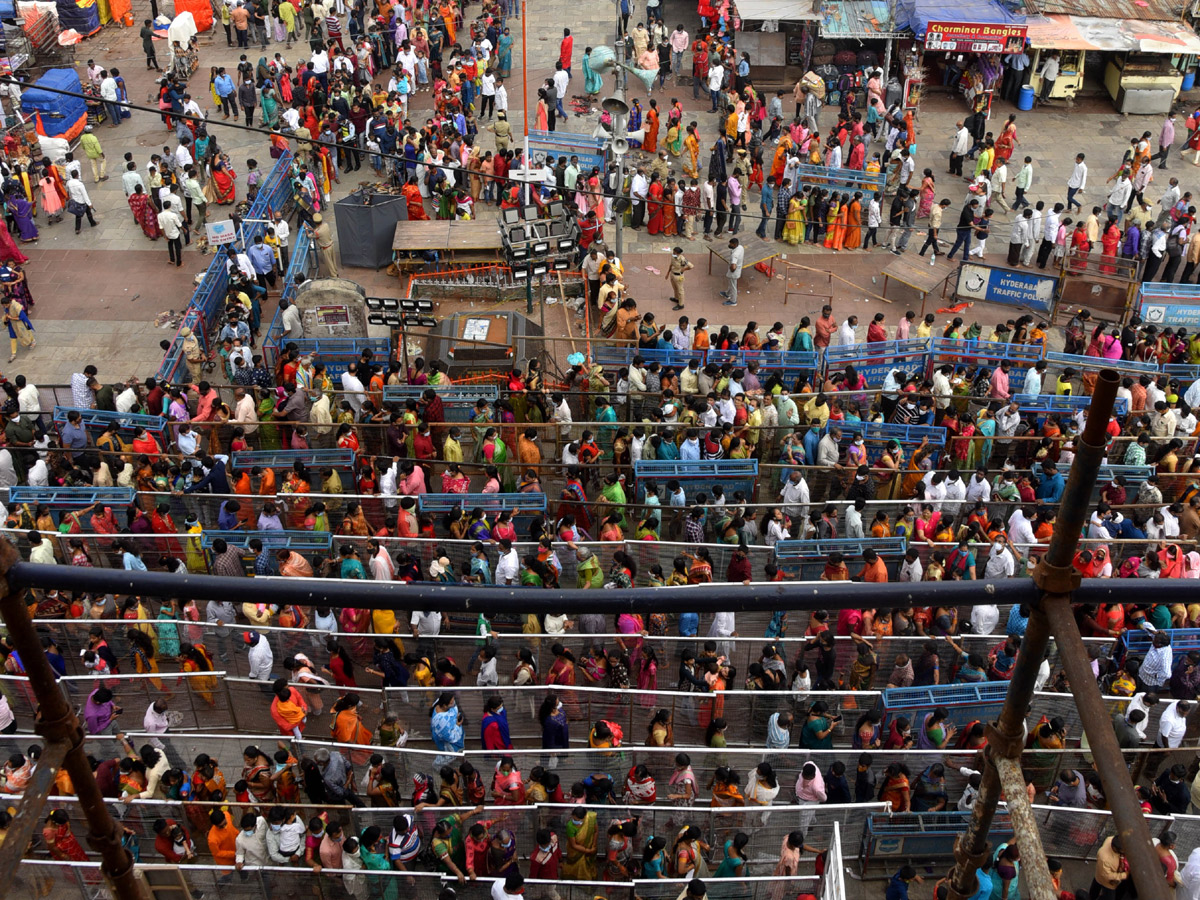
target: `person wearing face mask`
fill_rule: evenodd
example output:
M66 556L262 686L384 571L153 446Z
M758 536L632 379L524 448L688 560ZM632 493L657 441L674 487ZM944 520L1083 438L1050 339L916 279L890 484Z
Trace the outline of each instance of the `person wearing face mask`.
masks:
M341 824L335 821L328 824L319 845L318 851L321 868L338 869L343 868L343 860L344 856L343 845L345 838Z
M266 839L268 824L266 819L253 813L245 813L240 820L240 829L235 842L235 869L241 872L245 866L258 867L268 865L268 853ZM247 880L249 876L243 873L242 880Z
M464 748L464 737L463 718L461 712L458 708L453 693L443 692L438 698L432 708L430 718L431 735L436 748L443 753L461 753ZM439 767L453 761L446 757L437 757L434 764Z
M268 826L266 837L268 856L272 865L283 866L290 866L303 859L304 841L307 828L297 814L277 806L270 809L267 816Z
M985 580L997 580L1010 578L1014 575L1016 566L1015 555L1008 537L1001 532L991 545L988 559L985 565L984 576Z
M196 857L194 845L189 835L179 823L172 819L159 819L154 822L155 840L155 850L171 864L176 864L189 861Z

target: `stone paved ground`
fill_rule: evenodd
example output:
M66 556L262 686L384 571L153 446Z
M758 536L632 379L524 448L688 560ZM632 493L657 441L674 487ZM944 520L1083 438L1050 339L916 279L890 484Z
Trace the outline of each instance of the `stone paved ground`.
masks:
M173 333L152 324L158 312L185 308L194 276L203 270L209 259L190 249L180 270L168 265L165 242L151 243L132 222L119 182L123 153L132 150L143 172L150 153L160 151L168 136L156 114L138 112L118 128L98 129L109 159L111 180L95 186L84 168L99 218L98 226L75 237L68 223L42 229L42 239L30 249L29 278L37 305L34 315L40 338L38 346L1 370L7 375L23 372L41 384L62 383L89 361L97 363L104 378L153 373L162 357L159 342ZM1086 101L1073 111L1056 109L1017 114L1022 144L1017 153L1033 155L1038 168L1031 199L1061 200L1075 152L1083 148L1093 166L1085 204L1103 203L1103 181L1114 168L1130 136L1158 128L1158 118L1120 117L1106 100ZM668 246L679 241L698 266L689 277L688 315L707 317L711 324L741 325L753 318L768 327L777 318L789 323L819 307L819 301L782 304L783 280L747 272L738 310L724 310L716 293L724 279L706 275L707 244L654 237L626 230L624 252L631 292L645 308L670 317L665 280L645 267L665 272ZM867 295L882 293L882 269L895 258L882 251L832 253L801 247L788 249L785 257L837 274L851 283L812 276L799 289L833 295L836 312L884 310L892 322L917 299L906 288L891 286L891 306ZM615 27L612 5L545 0L535 4L529 21L530 93L552 70L564 21L574 30L577 61L585 46L611 42ZM940 192L959 204L966 190L945 173L949 137L965 106L958 98L934 94L923 104L918 125L918 171L929 165L937 174ZM151 98L153 73L146 72L136 32L111 25L79 47L80 69L88 58L120 68L137 103ZM201 66L190 86L201 105L213 116L206 75L209 65L235 66L239 51L226 47L222 31L201 36ZM263 136L222 128L217 133L243 176L247 156L270 163ZM716 126L704 103L693 103L688 85L669 86L665 94L655 93L666 105L673 95L683 99L687 120L699 120L704 141L711 141ZM401 287L382 273L350 268L343 272L376 293ZM519 28L510 82L511 119L519 126L521 119ZM986 324L1010 316L1009 309L978 306L967 314ZM667 23L694 20L694 11L672 0ZM1184 189L1199 187L1193 168L1174 159L1171 172L1183 172ZM590 133L597 115L569 119L570 131ZM992 251L1004 249L1010 218L1002 213ZM565 333L562 312L547 311L550 332ZM267 50L298 60L301 51L272 43ZM357 184L357 172L334 189L335 200ZM1165 181L1162 172L1148 194L1156 200ZM1001 118L1013 110L998 102L995 114ZM639 96L641 84L630 78L631 96ZM267 320L274 310L274 297L263 312ZM429 105L428 95L420 95L416 108ZM451 313L455 304L447 302L437 311ZM572 86L581 90L579 69Z

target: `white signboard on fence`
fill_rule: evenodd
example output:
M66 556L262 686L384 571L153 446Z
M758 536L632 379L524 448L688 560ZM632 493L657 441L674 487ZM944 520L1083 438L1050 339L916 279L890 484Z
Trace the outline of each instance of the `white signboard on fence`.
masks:
M207 239L210 247L233 244L237 237L236 228L231 220L206 223Z

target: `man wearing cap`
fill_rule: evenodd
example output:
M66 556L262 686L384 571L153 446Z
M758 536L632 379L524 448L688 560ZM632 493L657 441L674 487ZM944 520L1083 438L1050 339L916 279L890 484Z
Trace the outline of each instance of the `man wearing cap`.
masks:
M206 360L205 354L191 328L186 326L180 329L179 334L183 340L182 347L187 367L191 376L191 382L196 383L201 379L203 366Z
M321 261L325 270L325 274L330 277L338 277L338 270L336 261L333 254L333 239L332 232L320 213L316 213L311 217L315 227L310 227L310 233L316 243Z
M268 682L274 681L271 671L273 664L273 653L269 644L257 631L248 631L243 634L243 640L248 647L249 677L253 679Z

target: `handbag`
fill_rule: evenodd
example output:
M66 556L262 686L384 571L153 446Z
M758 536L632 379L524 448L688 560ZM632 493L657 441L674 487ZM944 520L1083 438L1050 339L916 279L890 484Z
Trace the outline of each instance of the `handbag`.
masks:
M82 216L86 214L87 210L86 205L81 202L74 199L69 199L67 205L67 211L74 216Z

